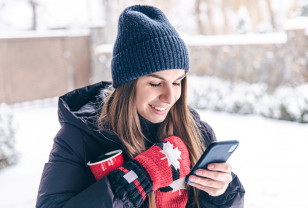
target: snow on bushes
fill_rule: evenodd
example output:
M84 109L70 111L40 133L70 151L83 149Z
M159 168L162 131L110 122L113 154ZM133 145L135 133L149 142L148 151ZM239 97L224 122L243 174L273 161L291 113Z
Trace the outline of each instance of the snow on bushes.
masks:
M15 134L14 123L13 114L9 107L5 104L0 104L0 169L4 168L16 162L17 156L14 146L15 144Z
M253 84L232 82L219 79L215 77L199 77L192 75L188 77L189 87L188 104L199 109L208 109L218 111L224 111L232 113L245 114L258 114L270 118L308 123L308 84L294 88L283 86L277 88L271 93L266 84L262 83L255 83Z

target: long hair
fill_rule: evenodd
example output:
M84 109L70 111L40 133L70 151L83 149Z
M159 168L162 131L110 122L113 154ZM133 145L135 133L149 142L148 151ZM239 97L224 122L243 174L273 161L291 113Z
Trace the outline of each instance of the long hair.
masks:
M126 147L130 155L134 157L146 150L144 139L135 103L136 87L137 79L119 86L108 96L103 107L99 120L100 128L104 129L107 124L111 130L119 136ZM174 135L179 136L186 145L190 154L191 168L195 165L197 161L200 157L204 150L204 146L202 142L200 131L196 122L187 106L187 76L181 80L181 95L179 99L170 110L166 118L162 123L159 128L157 137L161 140L169 136ZM149 195L149 207L151 208L155 207L155 194L153 193ZM192 187L188 187L194 189L194 199L198 199L199 190ZM199 208L198 200L193 201L195 202Z

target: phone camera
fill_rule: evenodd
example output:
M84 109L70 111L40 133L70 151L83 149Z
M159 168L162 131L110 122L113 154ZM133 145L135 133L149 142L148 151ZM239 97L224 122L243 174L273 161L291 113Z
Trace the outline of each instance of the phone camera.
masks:
M238 145L237 144L232 146L231 146L228 152L231 153L236 149Z

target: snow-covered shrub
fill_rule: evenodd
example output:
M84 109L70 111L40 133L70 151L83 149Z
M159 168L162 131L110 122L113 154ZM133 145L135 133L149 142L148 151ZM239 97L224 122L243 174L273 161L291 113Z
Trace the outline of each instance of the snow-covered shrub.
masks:
M0 104L0 169L1 169L10 165L16 162L17 155L14 147L15 143L15 134L14 123L13 114L9 107L5 104Z
M269 92L267 85L263 83L247 84L249 83L239 83L222 80L215 77L203 77L189 76L189 91L188 104L199 109L207 109L219 111L224 111L232 113L247 114L257 114L271 118L308 123L308 85L303 85L295 88L287 87L279 87L273 92Z
M268 106L269 109L279 109L276 113L276 115L266 115L269 117L281 119L286 120L302 122L308 123L308 84L304 84L306 85L299 86L295 88L287 87L280 87L276 89L271 98L274 101L270 102L273 104ZM263 113L262 111L261 114Z

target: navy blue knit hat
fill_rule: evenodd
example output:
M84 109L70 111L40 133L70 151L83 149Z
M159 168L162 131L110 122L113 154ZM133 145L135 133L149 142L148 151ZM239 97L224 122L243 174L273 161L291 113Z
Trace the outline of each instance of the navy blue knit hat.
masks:
M174 27L170 23L165 15L159 9L150 6L136 5L125 9L120 16L118 26L118 33L113 52L113 56L111 66L113 83L113 87L116 87L122 84L133 80L145 75L168 69L184 69L187 73L189 69L189 62L188 51L183 41L179 36Z

